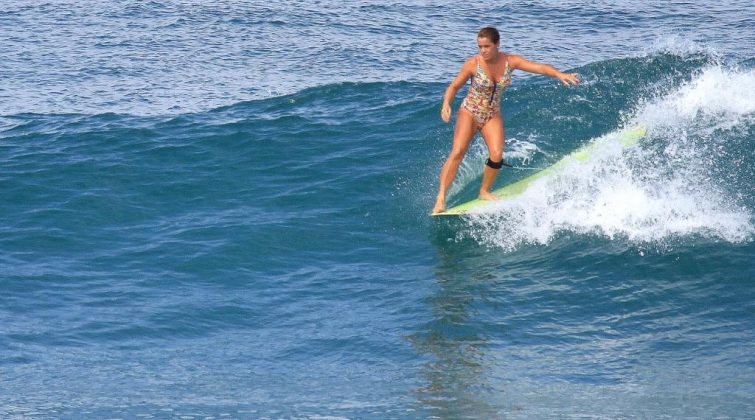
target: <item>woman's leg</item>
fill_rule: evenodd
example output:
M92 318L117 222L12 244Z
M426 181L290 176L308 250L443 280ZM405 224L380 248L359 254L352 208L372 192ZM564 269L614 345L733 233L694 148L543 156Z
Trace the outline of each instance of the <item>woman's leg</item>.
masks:
M505 130L500 112L482 126L481 133L483 138L488 148L489 158L494 164L500 162L502 165L505 139ZM479 198L487 200L493 200L498 199L489 192L501 167L496 169L486 164L484 168L483 178L479 196Z
M440 173L440 183L439 190L432 213L435 214L445 212L445 202L446 194L457 174L458 168L466 153L473 137L477 130L477 125L472 115L461 107L457 114L457 118L455 128L452 149Z

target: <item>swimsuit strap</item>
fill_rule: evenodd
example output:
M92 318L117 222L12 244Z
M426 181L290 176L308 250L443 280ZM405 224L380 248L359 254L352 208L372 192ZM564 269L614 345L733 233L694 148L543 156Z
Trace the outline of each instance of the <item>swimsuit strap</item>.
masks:
M509 66L508 53L506 56L505 69L505 73L506 75L510 80L511 70Z

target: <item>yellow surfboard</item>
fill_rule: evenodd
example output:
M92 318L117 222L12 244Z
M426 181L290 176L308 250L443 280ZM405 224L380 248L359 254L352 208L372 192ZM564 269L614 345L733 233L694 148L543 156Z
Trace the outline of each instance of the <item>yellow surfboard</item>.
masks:
M507 200L518 196L525 192L533 182L548 175L553 173L567 164L577 161L587 161L600 143L593 142L575 151L564 157L552 165L537 172L527 177L496 190L492 192L499 200ZM450 216L461 216L470 213L497 202L487 200L475 199L450 208L444 212L431 215L435 217ZM618 134L618 140L623 148L628 148L637 144L646 134L647 128L642 125L638 125L622 131Z

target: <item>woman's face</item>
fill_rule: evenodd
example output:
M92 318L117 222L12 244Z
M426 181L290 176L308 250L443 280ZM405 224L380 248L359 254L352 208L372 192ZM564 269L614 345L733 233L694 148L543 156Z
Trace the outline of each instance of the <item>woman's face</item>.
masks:
M498 49L498 44L494 43L488 38L477 38L477 42L480 53L484 60L489 60L497 56Z

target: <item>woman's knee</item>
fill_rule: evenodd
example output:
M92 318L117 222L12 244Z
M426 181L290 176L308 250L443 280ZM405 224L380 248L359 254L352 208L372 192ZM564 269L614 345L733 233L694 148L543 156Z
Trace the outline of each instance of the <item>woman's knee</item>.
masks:
M502 160L503 156L503 149L501 148L494 148L489 150L489 158L494 161L498 161Z
M458 148L453 148L450 153L448 157L448 160L454 162L461 162L466 154L466 150L461 148L457 149Z

